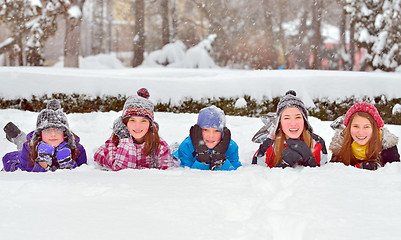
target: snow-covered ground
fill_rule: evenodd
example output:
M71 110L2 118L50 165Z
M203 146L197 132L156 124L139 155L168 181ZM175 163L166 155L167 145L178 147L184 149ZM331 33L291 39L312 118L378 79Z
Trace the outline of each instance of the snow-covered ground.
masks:
M401 163L391 164L376 171L368 171L331 163L319 168L274 169L250 165L251 158L258 145L251 142L252 135L264 124L260 119L247 117L227 116L227 124L240 148L240 159L244 166L233 172L215 172L178 168L164 171L154 170L125 170L118 172L110 172L97 169L93 162L93 152L110 136L112 123L121 112L68 113L70 128L79 136L87 152L89 165L71 171L67 170L46 173L0 172L0 239L220 239L306 239L365 239L401 240ZM0 97L8 99L55 92L82 93L95 96L105 94L134 94L141 86L149 89L152 101L179 101L186 97L240 97L246 94L258 99L283 95L287 90L292 89L310 106L314 97L341 98L351 96L373 96L384 94L390 97L400 97L401 82L399 73L367 73L320 71L253 71L218 69L207 70L150 68L117 69L0 68ZM169 143L180 142L188 135L190 126L196 123L197 114L178 114L157 112L154 117L160 126L160 135ZM0 127L13 120L23 131L34 130L37 113L10 109L0 110ZM322 136L329 146L333 132L328 122L311 117L310 121L316 133ZM0 134L0 155L15 150L15 146L7 141L4 134ZM401 126L388 125L389 130L401 137Z

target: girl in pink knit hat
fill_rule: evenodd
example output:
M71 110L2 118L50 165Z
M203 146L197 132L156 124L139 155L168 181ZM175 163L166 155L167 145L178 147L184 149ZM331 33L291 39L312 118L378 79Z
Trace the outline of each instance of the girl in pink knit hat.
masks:
M362 169L375 170L389 162L400 162L400 156L397 148L398 138L386 128L384 128L384 123L376 107L371 104L364 102L360 102L353 105L347 112L343 119L343 124L332 125L336 130L335 134L331 142L329 149L333 152L331 162L341 162L346 165L351 165Z
M99 147L94 156L94 161L104 168L116 171L128 168L139 169L149 168L166 169L176 165L173 159L168 145L163 139L159 137L158 130L158 126L154 120L154 105L149 99L149 93L144 87L138 91L136 96L129 97L124 104L122 115L118 117L113 124L113 132L111 137L103 145Z

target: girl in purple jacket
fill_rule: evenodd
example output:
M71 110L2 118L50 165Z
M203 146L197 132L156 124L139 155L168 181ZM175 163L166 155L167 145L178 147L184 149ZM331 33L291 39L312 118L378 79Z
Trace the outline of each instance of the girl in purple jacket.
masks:
M36 129L27 135L27 140L23 145L22 150L8 153L3 158L3 162L4 170L9 171L14 171L18 169L31 172L39 172L54 171L58 169L72 169L83 164L87 164L86 152L82 145L79 144L79 138L73 133L69 129L67 118L61 108L59 101L55 100L51 100L47 105L46 109L42 110L39 114L37 120Z
M128 98L124 105L122 115L117 118L114 123L112 136L95 152L94 159L100 166L108 170L110 169L116 171L128 168L139 169L149 168L164 169L175 166L168 144L158 136L158 127L154 120L154 104L149 99L149 93L144 87L137 92L138 95Z

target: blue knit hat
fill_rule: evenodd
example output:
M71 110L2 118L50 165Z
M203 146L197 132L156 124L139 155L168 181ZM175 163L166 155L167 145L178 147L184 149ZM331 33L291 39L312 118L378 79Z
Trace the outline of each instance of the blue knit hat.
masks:
M216 106L212 105L212 106L201 109L199 113L197 123L200 127L201 128L213 128L218 129L223 135L223 130L226 125L226 121L224 111Z

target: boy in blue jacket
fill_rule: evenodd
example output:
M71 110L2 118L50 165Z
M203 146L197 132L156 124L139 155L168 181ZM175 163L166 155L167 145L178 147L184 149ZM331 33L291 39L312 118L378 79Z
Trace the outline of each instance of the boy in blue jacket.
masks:
M226 126L226 119L223 111L215 106L211 106L200 110L198 117L197 124L191 127L190 132L190 136L185 139L180 145L177 151L172 154L173 156L181 161L180 165L183 167L187 167L204 170L235 170L242 165L239 160L238 146L231 138L231 132Z

